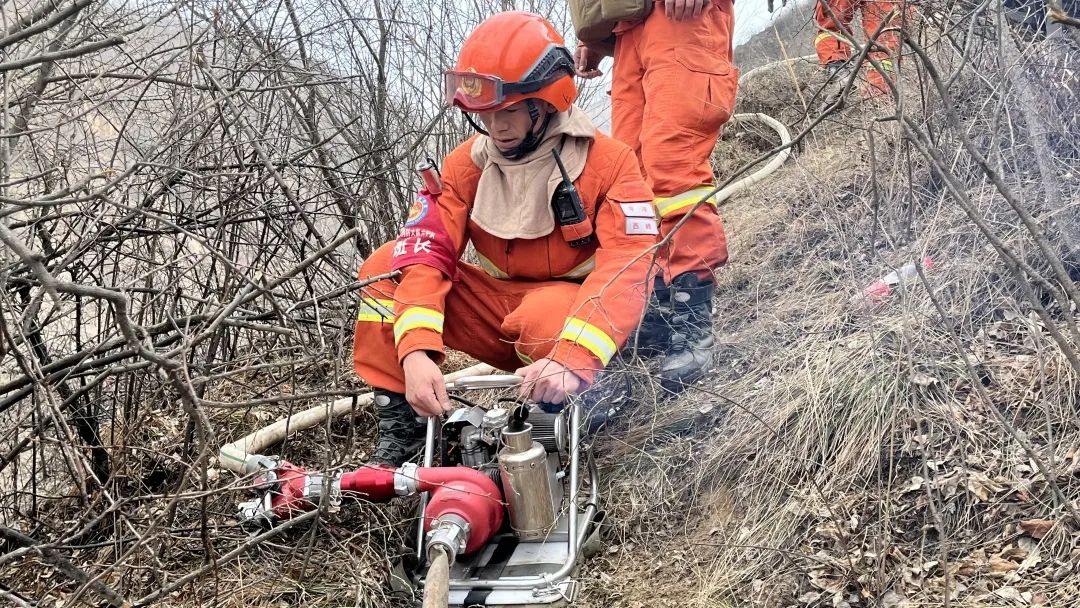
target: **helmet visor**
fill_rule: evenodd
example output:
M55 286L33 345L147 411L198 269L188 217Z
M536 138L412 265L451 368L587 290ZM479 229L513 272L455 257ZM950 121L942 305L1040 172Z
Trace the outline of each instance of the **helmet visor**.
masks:
M445 97L448 105L453 106L458 106L467 111L479 111L496 107L505 100L504 82L498 77L471 72L447 71L444 76Z

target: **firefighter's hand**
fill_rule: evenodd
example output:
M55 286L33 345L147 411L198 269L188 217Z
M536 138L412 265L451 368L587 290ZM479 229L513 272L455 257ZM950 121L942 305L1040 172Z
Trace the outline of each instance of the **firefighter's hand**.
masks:
M428 355L425 351L415 351L406 355L402 362L405 377L406 391L406 399L418 415L428 417L437 416L452 410L451 403L447 394L444 377L438 366Z
M592 50L583 44L579 44L576 49L575 56L575 69L578 76L584 79L591 79L601 76L602 72L598 69L603 56L600 52Z
M698 18L701 14L706 3L713 0L664 0L664 5L665 15L673 21L683 21Z
M581 379L567 368L561 364L545 358L528 365L517 370L515 374L524 378L519 392L520 396L529 398L536 402L542 402L556 404L563 403L569 395L575 394L583 388Z

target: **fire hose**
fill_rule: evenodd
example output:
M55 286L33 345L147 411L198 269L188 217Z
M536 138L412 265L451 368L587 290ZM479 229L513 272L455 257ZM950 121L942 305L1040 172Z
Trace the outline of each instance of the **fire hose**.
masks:
M269 425L258 429L238 440L220 447L218 456L219 466L233 472L242 474L257 469L257 463L264 457L259 453L268 447L280 442L290 436L318 425L328 420L348 414L358 408L369 407L373 400L373 393L368 392L357 396L340 399L330 403L316 406L281 419ZM494 368L485 364L478 364L468 368L446 375L444 380L451 382L459 378L469 376L489 375L495 372Z
M765 166L746 177L740 179L724 188L714 197L717 206L732 196L748 189L752 186L764 180L778 169L787 159L791 153L791 147L785 147L768 162ZM782 146L788 146L791 142L790 132L784 124L766 114L758 113L742 113L733 115L730 124L747 124L756 122L763 124L776 132L780 138Z

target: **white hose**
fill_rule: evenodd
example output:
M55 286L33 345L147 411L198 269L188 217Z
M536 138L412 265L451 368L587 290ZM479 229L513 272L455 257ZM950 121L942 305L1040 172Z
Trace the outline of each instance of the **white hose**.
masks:
M434 551L435 555L431 556L429 568L425 577L422 608L447 608L448 604L449 582L449 571L450 561L445 548L437 546Z
M776 61L754 68L747 72L743 73L739 79L740 86L742 86L748 81L756 75L769 71L775 68L799 62L814 62L816 65L819 57L815 54L784 59Z
M723 189L714 197L717 205L734 195L748 189L755 184L762 181L778 169L791 154L791 147L782 150L777 154L763 167L750 175L739 180L729 185ZM746 113L733 115L731 122L735 124L741 123L743 124L757 122L765 125L772 129L779 135L782 145L788 145L791 141L790 132L784 124L769 116L761 113Z
M357 408L370 406L373 400L373 393L369 392L355 397L348 397L302 411L258 429L237 441L225 445L220 448L218 456L219 467L238 473L245 473L245 466L250 461L253 468L262 450L283 440L288 436L318 425L329 419L339 417L353 411L354 401ZM491 374L496 370L487 364L479 364L444 376L447 382L466 376L487 375ZM256 470L248 467L247 471Z

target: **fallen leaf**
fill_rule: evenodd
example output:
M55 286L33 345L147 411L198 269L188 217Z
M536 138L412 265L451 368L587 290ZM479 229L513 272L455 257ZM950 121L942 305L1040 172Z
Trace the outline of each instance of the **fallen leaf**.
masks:
M880 600L880 604L881 608L903 608L909 605L906 597L902 594L898 593L894 590L890 590L883 595Z
M1020 522L1018 527L1025 533L1036 539L1042 539L1047 535L1055 523L1053 520L1039 519L1033 519Z
M1032 595L1030 592L1021 592L1013 587L1003 587L992 592L996 596L1016 602L1022 605L1029 605Z
M901 492L910 492L915 491L921 489L923 484L925 480L919 476L913 476L905 487Z
M1014 571L1019 568L1019 564L996 556L990 556L990 573L1000 574Z
M1039 564L1041 560L1041 554L1036 546L1021 563L1021 568L1024 570L1028 570Z
M995 480L988 478L985 474L979 473L972 473L966 480L966 487L971 492L981 501L988 502L994 494L1005 490L1005 486Z
M916 385L925 387L930 386L938 382L937 379L923 372L915 371L910 378L910 382Z

